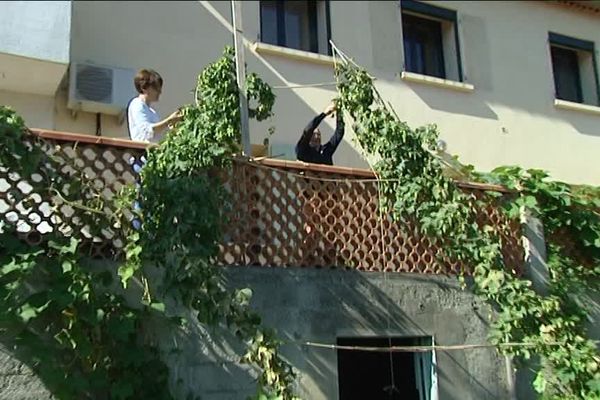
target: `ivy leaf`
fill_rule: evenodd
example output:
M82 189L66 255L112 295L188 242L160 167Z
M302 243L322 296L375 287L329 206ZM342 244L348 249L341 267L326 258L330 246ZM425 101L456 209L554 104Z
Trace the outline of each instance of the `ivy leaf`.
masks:
M10 262L4 265L3 265L1 270L3 275L9 274L11 272L22 269L22 264L15 262L17 261L13 258Z
M543 374L543 372L539 371L533 383L533 386L536 392L540 393L544 393L546 389L546 380Z
M165 311L165 304L160 302L154 302L150 304L150 308L161 313L164 313Z
M127 288L127 286L129 279L133 276L135 272L135 268L129 263L125 263L118 267L118 275L124 288Z
M66 273L72 271L73 265L74 264L70 261L66 260L61 263L63 273Z
M24 323L28 323L31 319L36 317L38 314L37 308L30 305L30 304L27 303L22 305L18 313L18 315L20 318Z
M99 322L103 321L105 317L105 312L102 308L98 308L96 311L96 320Z
M488 291L493 294L497 293L500 287L504 282L504 278L505 274L501 271L489 271L487 276L481 281L480 286Z
M533 209L537 209L537 205L538 203L536 198L534 197L536 196L528 195L523 197L523 205L528 208Z

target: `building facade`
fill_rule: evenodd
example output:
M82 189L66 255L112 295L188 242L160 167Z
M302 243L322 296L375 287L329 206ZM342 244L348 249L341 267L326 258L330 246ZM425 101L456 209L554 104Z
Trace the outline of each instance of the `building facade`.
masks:
M597 155L600 151L598 61L597 47L600 42L600 6L597 2L533 1L516 2L460 1L293 2L247 1L241 7L248 68L264 77L274 88L277 98L273 120L251 124L251 142L262 143L270 126L275 126L275 134L270 137L271 154L294 160L293 148L303 126L335 96L333 65L328 38L377 78L377 87L401 117L414 127L435 122L438 126L449 153L458 155L461 161L485 171L500 165L517 165L548 170L554 178L573 183L600 184ZM117 108L135 93L129 73L145 66L161 72L166 84L158 108L163 116L180 105L190 103L196 77L203 67L220 56L224 46L233 44L230 2L152 2L142 7L138 2L115 2L2 2L2 38L0 49L4 69L0 85L0 102L17 108L31 127L115 137L128 137L122 113L81 105L70 91L70 77L80 64L106 67L112 71L113 98L108 100ZM334 160L337 165L366 167L348 133ZM333 120L327 122L326 136L333 130Z
M600 38L600 4L595 2L389 1L355 2L335 1L243 1L241 7L248 70L257 72L273 87L277 97L273 120L251 124L251 142L258 143L269 137L271 155L294 160L293 148L305 124L336 96L329 39L377 78L379 92L411 126L437 123L448 152L484 171L506 163L549 170L554 178L573 183L600 184L600 99L597 49ZM477 344L486 342L489 315L494 312L480 298L462 289L454 278L403 272L396 273L306 269L232 268L226 272L231 287L251 286L255 293L253 304L264 317L266 325L276 328L287 344L282 351L299 372L298 392L305 399L402 398L418 400L532 398L528 376L515 376L510 363L491 348L451 352L365 354L306 345L310 342L356 347ZM12 106L23 116L30 127L114 138L128 137L122 112L125 101L135 95L131 77L138 68L152 68L160 72L166 83L157 109L164 116L180 105L192 102L196 77L203 68L221 55L224 46L234 44L230 1L106 2L22 2L0 2L0 103ZM239 349L227 334L207 333L199 325L185 333L156 330L171 368L173 391L179 398L240 399L253 394L255 374L230 353ZM4 357L0 369L24 382L0 381L0 398L43 398L43 388L10 357ZM333 161L339 166L366 167L348 131ZM333 120L325 120L324 137L333 131ZM361 389L374 396L360 398ZM177 352L168 346L179 342ZM274 135L266 133L274 125Z

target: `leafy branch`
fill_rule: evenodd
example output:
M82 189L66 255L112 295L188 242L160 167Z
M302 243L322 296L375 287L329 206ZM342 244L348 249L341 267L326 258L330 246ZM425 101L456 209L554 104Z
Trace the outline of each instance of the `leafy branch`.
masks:
M576 193L565 184L547 181L545 172L534 170L524 171L515 167L500 168L490 174L480 174L465 167L461 171L472 171L472 175L519 191L515 198L502 199L508 220L518 218L525 207L540 218L549 234L549 265L552 278L549 295L543 296L533 290L530 281L520 278L505 265L502 253L501 232L504 226L480 226L477 222L477 210L495 199L489 194L478 200L461 190L445 173L434 151L439 133L434 125L413 129L401 121L376 90L371 76L336 48L336 77L339 94L338 105L354 120L353 129L366 157L378 160L373 166L380 181L381 204L398 220L415 221L421 233L443 242L446 255L470 267L476 293L487 299L498 311L493 321L490 336L493 343L524 342L534 344L526 348L510 348L499 346L505 353L528 359L533 354L540 356L542 365L534 383L535 389L547 399L600 399L600 361L596 347L586 336L584 322L587 315L585 308L574 296L589 285L597 288L600 260L600 223L598 189L586 188ZM561 240L565 235L575 240L570 251ZM562 342L563 346L550 346L551 342Z

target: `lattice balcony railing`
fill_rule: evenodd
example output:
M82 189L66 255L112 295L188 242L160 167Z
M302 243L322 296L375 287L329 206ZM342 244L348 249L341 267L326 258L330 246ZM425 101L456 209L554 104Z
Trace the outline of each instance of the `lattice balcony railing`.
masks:
M350 168L323 166L278 160L248 162L237 160L227 175L227 186L233 201L230 219L222 243L218 263L222 265L238 265L320 267L348 267L366 271L412 272L441 274L459 272L460 265L443 257L443 245L418 234L413 225L394 223L389 216L381 216L378 207L377 184L371 171ZM30 177L19 177L9 171L0 171L0 217L7 223L17 224L18 230L26 242L36 244L43 240L44 234L60 227L67 235L78 229L89 242L90 254L95 257L114 258L120 256L123 240L116 231L104 231L94 238L82 221L77 220L72 208L55 196L32 193L29 179L40 179L34 174ZM145 145L131 141L35 130L35 134L42 139L44 151L65 160L63 172L78 168L84 171L104 197L110 199L126 184L133 182L134 176L129 165L130 157L143 153ZM506 264L519 273L523 260L520 227L513 223L503 234L503 248ZM491 204L480 215L480 223L497 224L503 220L499 211ZM498 187L461 184L462 188L477 195L486 190L502 190ZM30 200L19 200L23 195Z

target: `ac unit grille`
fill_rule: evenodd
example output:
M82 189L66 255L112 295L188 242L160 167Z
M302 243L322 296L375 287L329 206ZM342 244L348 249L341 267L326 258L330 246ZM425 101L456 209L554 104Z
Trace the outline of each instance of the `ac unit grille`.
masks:
M113 92L113 70L109 68L105 68L91 65L85 65L79 64L77 66L75 87L76 87L77 98L81 100L86 100L104 103L112 103Z

